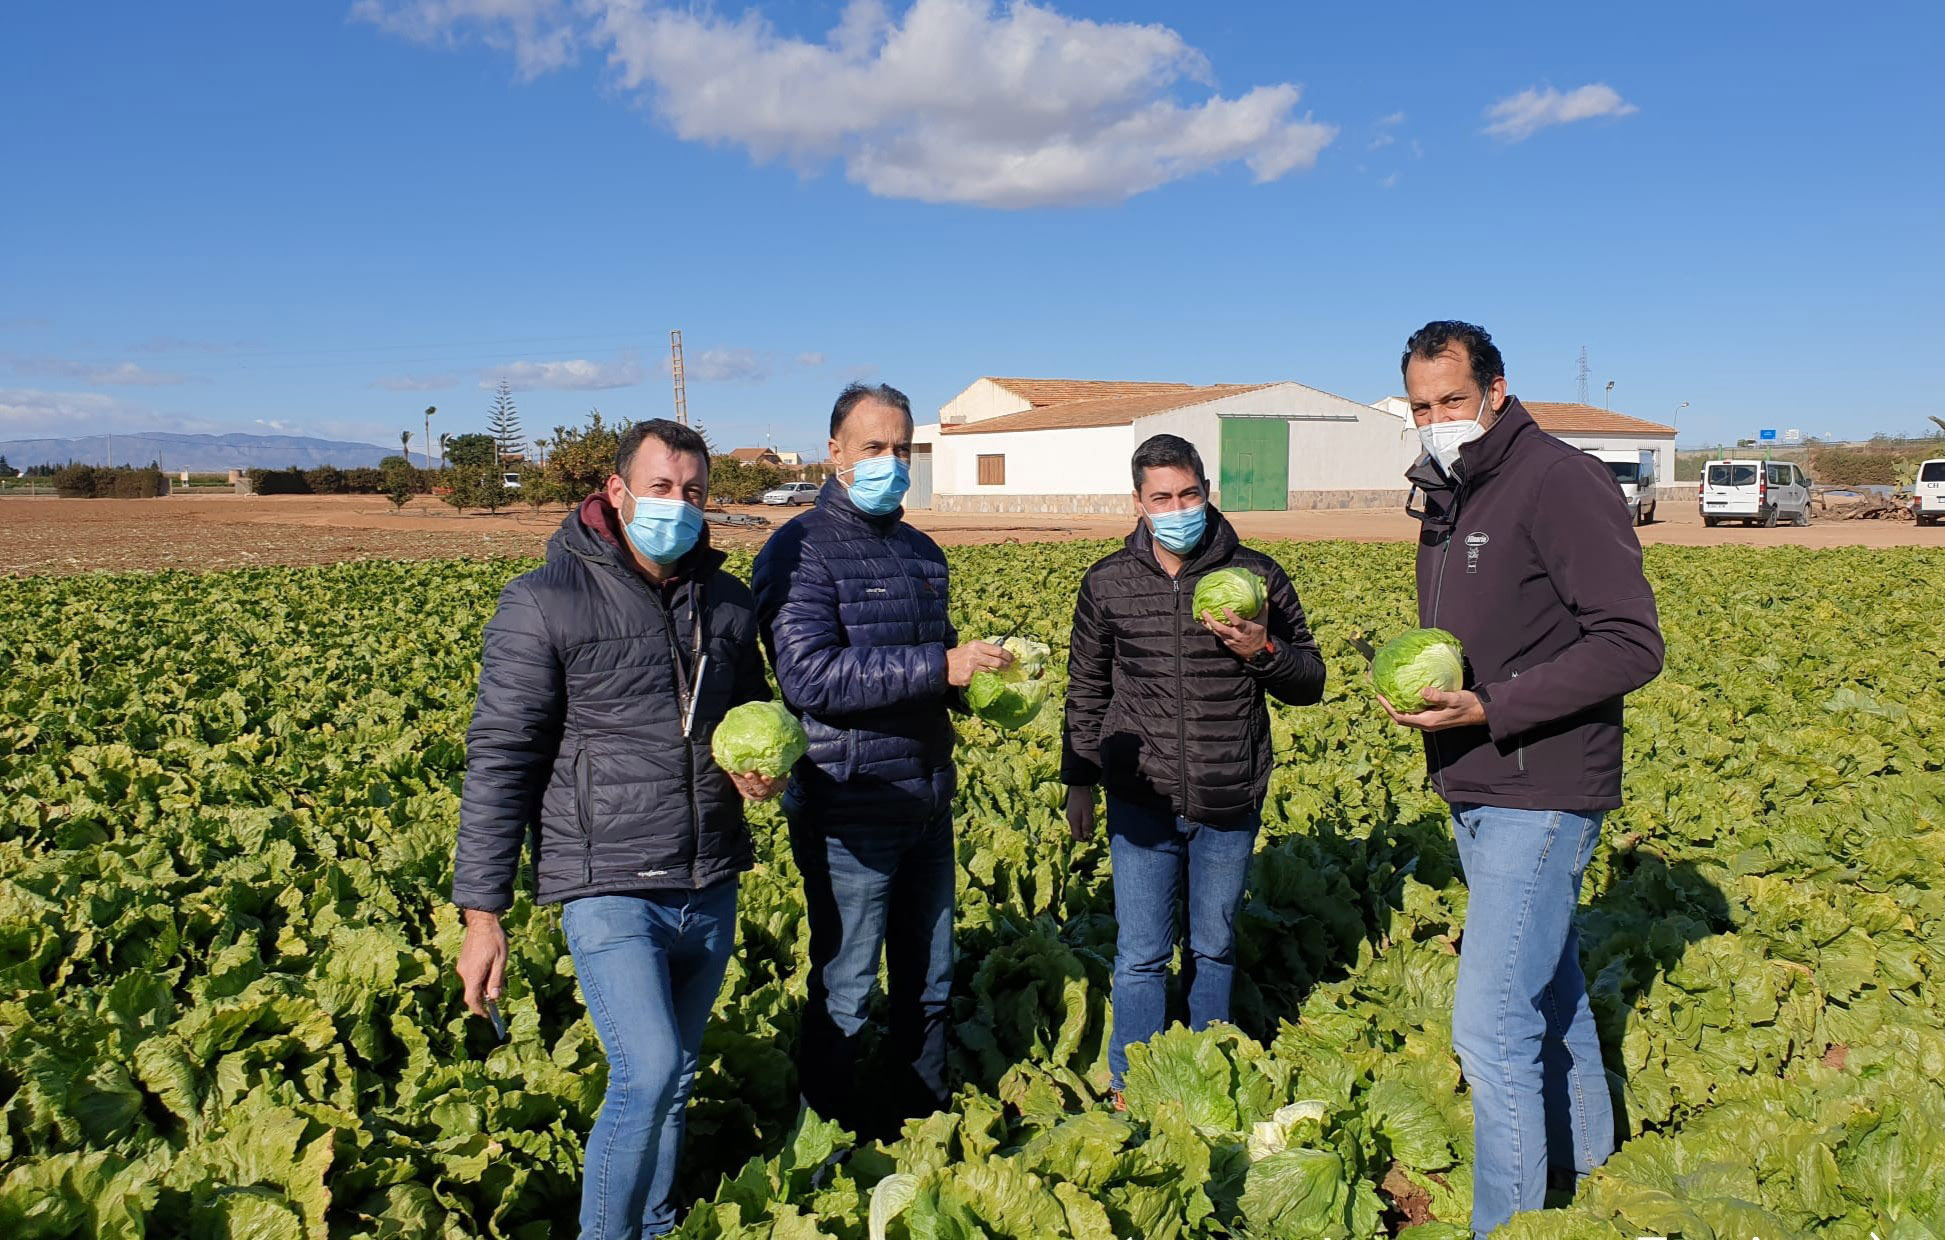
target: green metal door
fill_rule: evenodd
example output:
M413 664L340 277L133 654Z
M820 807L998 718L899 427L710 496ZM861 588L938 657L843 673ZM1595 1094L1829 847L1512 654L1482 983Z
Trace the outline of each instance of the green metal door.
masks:
M1221 418L1220 423L1220 461L1218 482L1221 506L1225 512L1286 510L1288 506L1289 421L1279 418Z

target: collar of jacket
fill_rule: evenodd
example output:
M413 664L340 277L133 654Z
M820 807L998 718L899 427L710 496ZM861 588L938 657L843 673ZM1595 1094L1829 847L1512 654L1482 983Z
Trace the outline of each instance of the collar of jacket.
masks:
M1241 544L1231 525L1213 503L1207 503L1208 512L1204 536L1194 551L1183 557L1184 562L1178 577L1226 562ZM1152 532L1147 521L1138 517L1136 525L1125 541L1125 549L1136 559L1164 577L1168 576L1156 557Z
M1429 454L1422 454L1406 472L1405 479L1418 491L1424 494L1427 506L1423 513L1415 513L1421 521L1436 528L1445 528L1456 515L1456 500L1462 492L1476 488L1501 469L1525 433L1536 425L1517 397L1509 395L1493 423L1480 438L1462 447L1453 475L1449 476L1440 470Z
M597 491L569 513L549 542L548 559L569 553L592 565L625 574L649 586L672 591L687 582L705 577L720 567L727 557L711 546L706 523L695 546L677 562L671 575L660 583L648 579L627 549L620 516L605 494Z
M864 513L850 500L848 489L834 473L824 481L817 502L817 507L826 510L842 519L861 524L880 534L886 533L903 519L904 511L902 506L883 516Z

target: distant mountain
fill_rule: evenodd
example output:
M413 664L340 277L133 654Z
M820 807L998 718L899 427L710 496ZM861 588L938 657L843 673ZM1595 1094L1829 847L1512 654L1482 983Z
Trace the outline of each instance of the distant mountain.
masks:
M15 468L51 463L117 464L142 466L157 460L166 471L218 472L234 468L310 468L327 464L343 468L377 465L383 457L398 454L399 448L298 436L231 433L219 435L155 432L138 434L94 435L70 439L47 438L0 441L0 452Z

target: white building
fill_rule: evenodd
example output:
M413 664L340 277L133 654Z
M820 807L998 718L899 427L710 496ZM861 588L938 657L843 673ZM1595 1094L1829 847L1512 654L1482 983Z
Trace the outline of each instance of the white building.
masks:
M1655 455L1655 473L1660 487L1674 486L1676 428L1581 403L1532 401L1522 402L1541 429L1582 450L1652 451ZM1377 407L1409 419L1408 403L1403 397L1393 396L1376 403Z
M1217 504L1227 511L1394 505L1406 498L1402 475L1419 451L1408 417L1291 382L1239 385L981 378L941 408L939 422L916 427L910 507L963 512L1125 513L1131 508L1129 461L1136 446L1155 433L1174 433L1194 443L1203 456Z

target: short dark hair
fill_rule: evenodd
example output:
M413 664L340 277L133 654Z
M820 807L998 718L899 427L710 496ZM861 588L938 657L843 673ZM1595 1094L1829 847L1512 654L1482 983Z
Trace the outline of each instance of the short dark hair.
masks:
M1487 330L1472 324L1455 320L1431 321L1410 336L1401 360L1401 376L1405 374L1413 357L1430 360L1459 344L1465 348L1473 379L1482 393L1489 389L1493 381L1504 377L1505 371L1502 355Z
M710 465L708 445L702 435L691 427L666 419L659 418L636 422L620 434L614 471L626 481L630 467L642 443L651 438L660 441L669 451L692 453L701 459L706 472Z
M1178 467L1190 469L1206 489L1207 479L1202 460L1196 447L1186 439L1172 434L1157 434L1144 441L1134 453L1131 463L1134 488L1138 493L1143 484L1146 469L1159 467Z
M868 400L884 404L902 412L908 422L913 420L909 399L901 391L884 384L871 385L852 383L841 392L832 409L829 433L831 438L836 438L845 420L857 405Z

